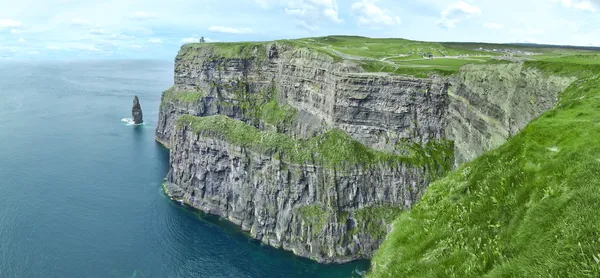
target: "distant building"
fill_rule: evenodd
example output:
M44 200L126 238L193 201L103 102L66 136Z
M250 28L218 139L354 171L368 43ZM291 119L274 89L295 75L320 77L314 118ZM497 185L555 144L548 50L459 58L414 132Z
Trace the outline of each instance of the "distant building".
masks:
M200 43L204 43L205 41L204 37L201 37L199 40Z

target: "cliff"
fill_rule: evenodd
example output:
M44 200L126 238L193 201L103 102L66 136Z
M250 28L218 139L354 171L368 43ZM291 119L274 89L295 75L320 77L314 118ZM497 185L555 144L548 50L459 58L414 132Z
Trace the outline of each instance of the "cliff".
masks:
M371 256L387 232L385 224L390 222L402 208L409 208L427 183L425 172L420 168L410 166L414 163L407 158L372 150L349 138L341 130L332 130L306 141L294 139L286 135L264 132L224 116L199 117L181 116L171 139L171 169L165 185L166 192L172 197L204 211L224 217L235 223L266 244L292 251L296 254L324 262L342 262Z
M174 119L180 114L190 114L198 116L224 115L250 123L258 124L256 120L262 120L262 125L298 138L309 138L329 128L340 128L365 145L382 149L388 148L401 139L408 139L423 142L444 138L442 119L445 115L448 99L446 92L447 82L441 79L423 79L367 73L357 64L351 61L336 61L331 56L305 48L300 48L284 43L268 43L233 46L225 44L200 44L184 45L176 59L174 87L163 95L163 114L159 118L157 137L159 141L167 143L170 137ZM236 55L224 52L234 47L240 47L233 50ZM288 111L288 115L277 109L277 105Z
M569 84L571 79L548 76L519 64L505 64L463 68L456 76L448 78L433 76L421 79L384 73L367 73L358 62L337 58L329 53L287 42L212 44L191 44L183 46L175 60L175 85L163 93L156 139L171 149L171 170L165 181L165 190L171 197L199 209L229 219L265 243L323 262L343 262L360 258L369 258L385 237L395 216L403 209L410 208L421 196L429 183L457 164L471 159L484 151L498 146L532 119L555 104L557 94Z
M465 65L455 77L450 79L451 85L447 93L450 97L447 122L445 126L446 136L455 142L455 159L457 165L470 161L481 155L486 151L497 148L521 130L530 122L546 111L554 107L558 100L559 93L565 90L576 78L568 76L549 75L533 67L527 67L522 63L506 63L494 65Z
M422 199L408 212L402 214L394 224L394 228L371 261L371 272L367 277L600 277L600 269L598 249L600 225L600 174L600 127L600 80L598 74L600 67L598 56L587 54L583 60L567 56L545 61L527 62L523 70L537 75L540 71L529 67L535 66L553 75L574 76L579 78L559 95L559 101L553 108L534 120L502 146L486 153L430 185ZM523 107L532 102L514 103L515 108ZM531 84L549 84L542 79Z

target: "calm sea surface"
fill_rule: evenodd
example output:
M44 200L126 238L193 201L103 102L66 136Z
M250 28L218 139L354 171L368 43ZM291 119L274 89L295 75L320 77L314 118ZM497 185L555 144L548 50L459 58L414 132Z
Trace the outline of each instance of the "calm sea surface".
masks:
M85 62L0 62L0 277L358 277L367 267L365 262L332 266L320 265L273 248L262 246L225 221L212 217L207 218L170 201L160 190L162 180L168 169L169 152L153 140L161 92L173 84L173 66L171 62L147 61L89 61ZM131 117L133 95L139 95L147 125L135 127L123 122L123 118Z

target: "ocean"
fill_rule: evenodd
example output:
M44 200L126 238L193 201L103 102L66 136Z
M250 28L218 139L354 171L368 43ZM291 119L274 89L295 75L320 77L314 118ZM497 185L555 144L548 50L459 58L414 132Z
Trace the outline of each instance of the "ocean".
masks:
M191 210L169 200L161 191L161 183L168 170L169 151L154 141L154 135L162 90L169 88L173 82L173 63L168 61L130 60L106 60L102 61L0 61L0 277L360 277L369 265L364 261L341 265L323 265L295 256L288 252L262 245L249 237L227 221ZM139 126L129 125L125 119L130 117L134 95L139 96L146 124Z

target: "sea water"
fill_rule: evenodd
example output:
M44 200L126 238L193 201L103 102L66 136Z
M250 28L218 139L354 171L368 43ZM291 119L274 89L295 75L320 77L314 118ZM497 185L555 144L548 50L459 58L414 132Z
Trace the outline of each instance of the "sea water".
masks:
M162 90L173 84L173 63L168 61L113 61L67 61L53 62L1 61L0 66L0 277L358 277L369 266L365 261L342 265L321 265L280 250L265 246L250 238L233 225L216 217L207 217L171 201L161 191L161 182L168 170L169 152L153 140ZM128 124L134 95L139 95L144 115L145 125Z

